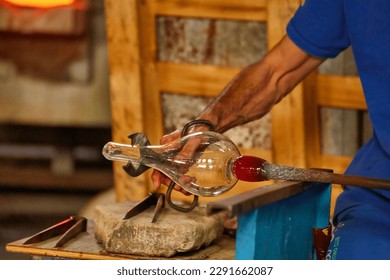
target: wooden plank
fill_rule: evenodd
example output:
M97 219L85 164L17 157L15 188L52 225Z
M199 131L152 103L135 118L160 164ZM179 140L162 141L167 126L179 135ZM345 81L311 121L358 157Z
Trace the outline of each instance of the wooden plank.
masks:
M141 56L142 92L143 104L142 108L145 125L144 126L144 131L152 143L158 143L163 135L163 116L160 101L160 90L158 86L158 77L156 68L157 54L157 48L155 8L152 4L154 2L146 0L147 1L138 1L139 5L138 7L140 18L140 27L142 30L140 38L140 43L142 47Z
M344 156L342 156L326 155L323 154L319 156L319 165L317 165L321 168L326 168L331 169L336 173L344 173L346 169L352 160L352 157ZM331 216L333 216L334 211L337 198L343 191L342 187L339 185L334 184L332 187L331 200Z
M332 185L331 196L331 202L330 215L332 219L334 215L334 213L335 207L338 196L343 192L343 188L339 185Z
M207 204L207 211L209 214L218 212L224 210L229 218L233 218L258 209L259 208L278 202L281 200L291 197L303 192L305 189L302 182L282 181L277 183L269 185L265 188L256 188L251 191L246 192L240 195L230 197L225 199L221 199Z
M316 168L320 168L319 159L321 152L321 136L319 118L319 107L317 106L318 100L317 102L316 85L316 81L317 73L312 73L307 77L303 83L304 97L304 111L305 139L306 153L305 158L307 167Z
M221 91L235 74L239 72L240 68L234 67L224 67L212 65L179 64L163 62L159 62L157 65L157 71L159 79L159 87L161 91L210 97L213 97L220 93Z
M106 0L106 20L110 70L110 86L112 117L112 121L115 125L113 127L113 135L114 141L120 141L125 142L127 138L127 134L132 131L143 130L142 124L143 120L142 115L141 81L139 45L138 34L138 20L136 0L119 0L121 1Z
M266 8L267 0L232 0L228 1L224 0L215 0L211 1L207 0L155 0L151 2L155 7L155 11L156 15L186 17L222 19L258 21L266 21L267 17Z
M94 234L94 224L92 220L88 220L87 232L80 234L60 248L53 248L54 244L58 241L59 237L52 237L54 238L42 242L26 245L22 244L26 238L9 243L5 246L8 252L19 253L57 258L88 260L154 260L162 259L169 260L213 259L234 259L235 244L235 240L227 236L222 236L216 243L196 251L180 254L180 253L170 258L133 255L119 254L111 254L105 251L101 244L98 243Z
M322 154L319 158L319 168L328 168L333 170L338 173L343 173L346 169L352 160L352 157L346 156L326 155Z
M274 157L274 162L287 165L298 166L304 167L306 164L305 160L306 154L305 139L304 116L304 106L303 87L301 83L294 90L272 109L272 134ZM268 31L267 29L269 49L275 46L285 34L285 29L288 22L300 3L300 0L274 0L268 2Z
M124 143L128 142L127 135L133 132L143 131L144 129L142 94L141 86L140 51L138 12L137 0L106 0L105 3L107 38L109 58L110 74L110 89L112 120L112 133L114 141ZM128 200L130 196L134 199L141 198L147 194L147 190L144 188L146 177L142 175L136 178L130 178L122 169L123 164L115 162L114 167L115 188L118 200L123 201Z
M322 74L317 75L317 84L318 104L321 106L336 107L348 109L352 109L367 110L367 108L361 84L359 77L353 76L341 76Z
M137 1L138 3L137 7L139 14L139 30L143 30L140 33L140 40L139 42L142 47L140 50L141 68L141 76L142 94L141 92L142 104L141 108L143 116L143 132L147 135L151 143L158 143L163 135L163 116L160 98L160 90L158 86L158 78L156 69L157 51L156 25L155 8L152 4L152 1L145 0L147 1ZM152 170L150 170L144 174L145 178L146 178L142 185L132 189L132 194L129 193L130 189L125 191L132 197L142 198L145 197L145 191L149 192L154 190L154 187L150 178Z

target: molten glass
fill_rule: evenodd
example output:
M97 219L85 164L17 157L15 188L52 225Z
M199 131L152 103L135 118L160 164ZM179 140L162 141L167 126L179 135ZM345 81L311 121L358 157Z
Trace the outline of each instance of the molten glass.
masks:
M237 179L244 181L253 182L264 181L269 179L266 176L266 171L265 169L268 165L264 159L252 156L242 156L237 158L234 162L233 167L233 173Z
M159 170L184 189L193 194L203 196L217 196L229 190L236 184L238 180L234 173L233 168L235 160L241 155L236 145L230 139L225 136L215 132L208 131L191 134L172 142L158 146L142 146L121 144L112 142L107 143L103 149L103 154L107 159L127 162L129 161L135 166L143 165ZM238 171L239 177L245 171Z

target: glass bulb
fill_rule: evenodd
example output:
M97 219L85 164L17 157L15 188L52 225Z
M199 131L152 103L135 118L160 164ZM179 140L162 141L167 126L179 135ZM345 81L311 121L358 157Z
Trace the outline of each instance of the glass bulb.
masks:
M219 195L229 190L239 181L233 173L233 167L235 159L239 157L240 153L237 147L230 139L223 135L212 131L191 134L172 142L158 146L136 146L110 142L105 145L102 152L106 159L126 162L130 161L135 166L144 165L159 170L184 189L192 194L209 197Z

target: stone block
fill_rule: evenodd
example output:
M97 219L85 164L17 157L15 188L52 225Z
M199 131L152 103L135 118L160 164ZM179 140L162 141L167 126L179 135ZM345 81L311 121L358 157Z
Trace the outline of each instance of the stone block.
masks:
M207 217L206 208L198 207L188 213L179 212L167 207L163 208L161 213L158 219L155 223L151 223L154 210L153 206L140 214L127 220L121 220L129 208L136 204L133 202L122 202L120 203L112 202L96 206L94 215L95 229L95 235L97 240L107 252L113 253L161 257L171 257L178 253L194 251L209 245L223 234L224 213L218 213Z

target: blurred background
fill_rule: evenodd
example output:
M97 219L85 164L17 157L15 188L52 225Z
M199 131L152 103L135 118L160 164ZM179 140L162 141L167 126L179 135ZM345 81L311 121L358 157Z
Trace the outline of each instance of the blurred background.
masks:
M112 165L101 156L101 149L105 143L111 139L107 51L104 16L103 0L87 1L82 0L59 3L55 1L0 1L0 255L0 259L8 259L29 258L29 256L5 252L5 244L28 236L71 215L79 213L92 198L101 193L112 188ZM48 8L47 4L55 4L56 8ZM43 7L32 7L36 4Z

